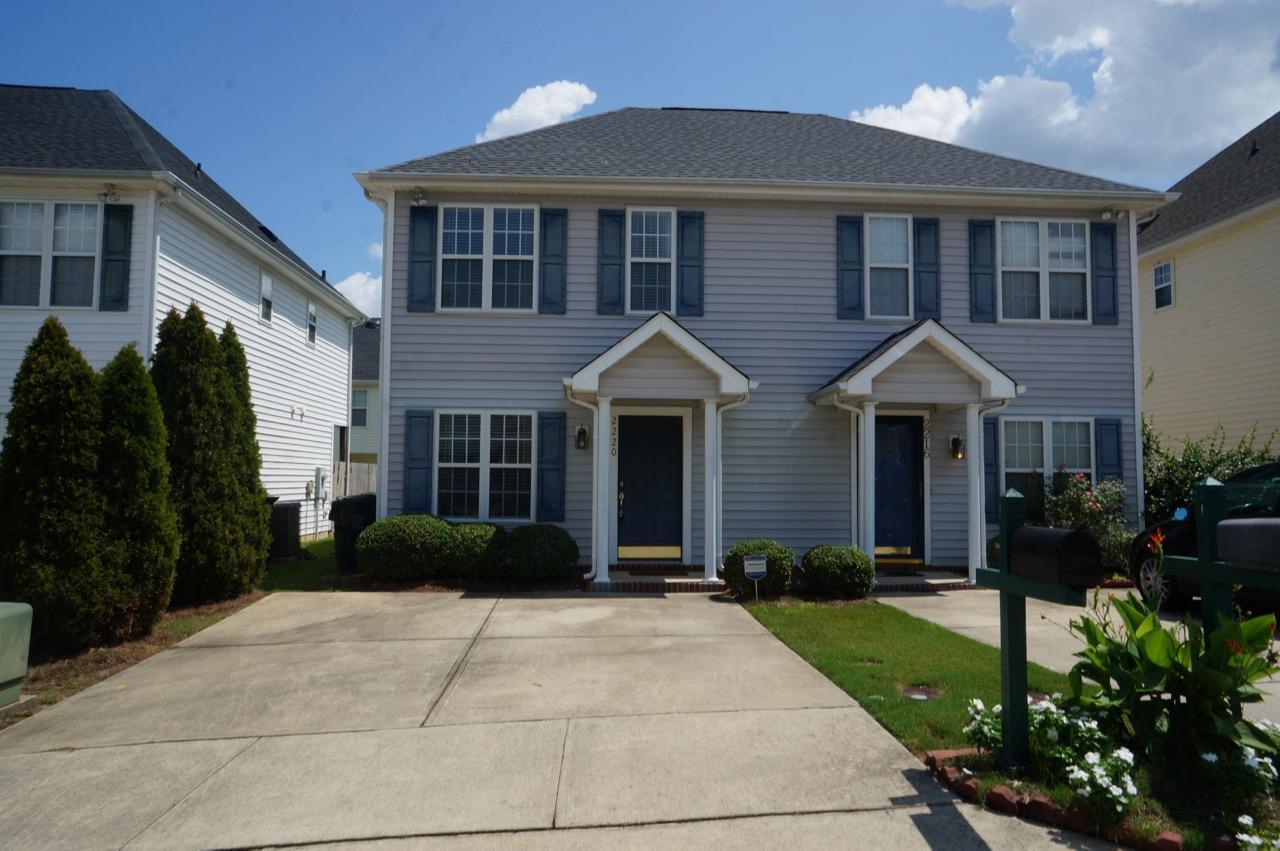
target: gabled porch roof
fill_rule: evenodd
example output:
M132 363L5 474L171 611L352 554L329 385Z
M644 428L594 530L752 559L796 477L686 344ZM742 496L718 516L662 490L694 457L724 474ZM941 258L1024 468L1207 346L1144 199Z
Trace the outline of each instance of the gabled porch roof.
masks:
M835 398L869 397L873 395L873 381L907 354L923 345L928 345L976 381L979 386L982 401L1012 399L1024 390L1011 377L938 322L932 318L922 320L888 337L854 362L808 397L817 404L832 404Z
M572 375L563 379L565 386L575 395L599 393L601 374L620 363L646 343L658 337L664 338L697 365L704 369L718 380L720 397L744 396L759 384L752 380L664 311L655 314L634 330L619 340Z

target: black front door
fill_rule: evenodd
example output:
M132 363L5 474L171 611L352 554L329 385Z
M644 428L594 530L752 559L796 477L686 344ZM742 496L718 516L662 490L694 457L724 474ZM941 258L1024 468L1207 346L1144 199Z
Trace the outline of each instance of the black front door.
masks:
M923 520L923 420L918 417L881 416L876 418L875 489L875 556L887 557L923 558L924 525Z
M618 483L617 504L618 558L663 559L678 559L682 557L683 521L682 489L683 477L682 417L622 415L618 417Z

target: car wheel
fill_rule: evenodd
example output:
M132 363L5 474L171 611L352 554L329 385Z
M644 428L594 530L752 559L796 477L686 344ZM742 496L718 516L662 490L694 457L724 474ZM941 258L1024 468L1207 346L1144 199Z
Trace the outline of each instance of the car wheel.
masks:
M1162 572L1159 568L1159 560L1154 554L1144 553L1134 558L1132 566L1132 578L1145 602L1150 606L1160 605L1164 608L1179 608L1185 604L1185 595L1181 593L1176 579Z

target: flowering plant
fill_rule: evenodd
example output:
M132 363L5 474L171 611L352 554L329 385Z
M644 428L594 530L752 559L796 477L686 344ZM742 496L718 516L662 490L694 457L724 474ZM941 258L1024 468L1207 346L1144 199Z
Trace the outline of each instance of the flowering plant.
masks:
M1129 548L1134 536L1125 517L1126 487L1122 481L1110 479L1092 483L1084 473L1070 473L1060 470L1045 489L1045 522L1050 527L1087 529L1098 541L1102 550L1104 566L1122 573L1127 565Z

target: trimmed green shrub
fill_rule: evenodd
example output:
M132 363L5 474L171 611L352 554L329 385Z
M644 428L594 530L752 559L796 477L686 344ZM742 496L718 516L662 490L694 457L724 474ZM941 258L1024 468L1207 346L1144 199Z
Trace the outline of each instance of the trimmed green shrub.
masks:
M799 567L798 583L805 591L819 596L838 597L864 597L871 591L874 585L875 574L873 561L865 552L854 546L823 545L812 548L804 556Z
M226 448L230 454L229 462L236 471L240 486L236 493L237 504L232 532L236 537L236 560L254 587L266 576L266 562L270 547L270 506L260 477L261 455L256 436L256 417L253 409L247 359L232 324L227 322L218 343L224 356L230 390L235 402L234 408L227 411L228 424L231 430L231 439Z
M745 577L743 560L745 555L765 555L767 562L766 577L759 582L759 593L761 598L781 596L789 590L795 561L794 551L776 541L763 539L740 541L731 547L726 554L722 578L730 590L739 595L755 595L755 584Z
M7 431L0 456L0 598L27 601L34 609L33 631L39 646L68 651L112 639L111 618L127 588L102 563L103 505L98 483L98 454L100 442L100 384L98 376L71 343L63 326L52 316L46 319L28 348L13 383Z
M569 581L579 579L583 570L578 566L579 548L570 534L560 527L552 524L528 524L513 529L506 537L507 574L513 579L534 581Z
M454 525L451 530L446 561L441 571L442 575L466 579L491 577L498 573L503 564L506 532L502 527L484 523L465 523Z
M106 512L103 556L104 566L109 560L130 593L124 594L113 617L114 632L120 640L148 634L168 604L174 580L179 538L176 514L169 500L169 471L166 455L167 434L159 401L141 356L130 343L104 368L101 378L102 397L101 442L97 476Z
M377 521L363 530L356 541L357 560L361 570L371 573L377 578L386 581L404 581L424 579L436 575L447 566L453 544L453 527L446 521L433 515L394 515Z

